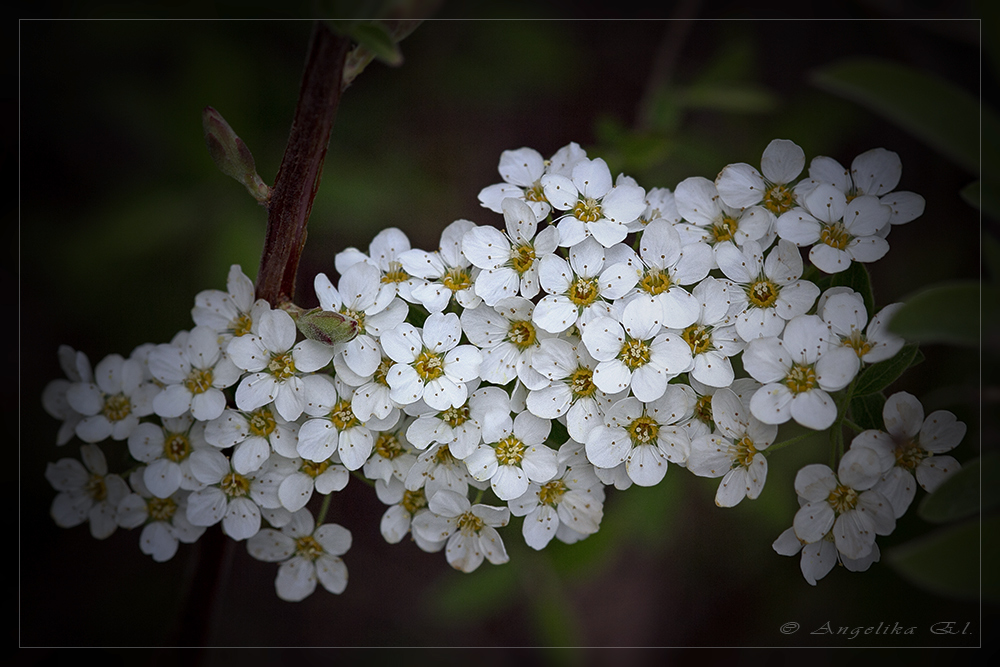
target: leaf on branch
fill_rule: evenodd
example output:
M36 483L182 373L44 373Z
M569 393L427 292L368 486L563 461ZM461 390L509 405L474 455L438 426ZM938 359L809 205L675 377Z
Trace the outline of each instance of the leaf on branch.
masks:
M994 453L985 455L966 464L958 471L949 477L932 493L924 497L918 509L918 516L927 521L934 523L944 523L970 517L1000 506L1000 487L997 483L1000 479L1000 456ZM980 487L981 479L984 483Z
M897 63L875 59L861 58L847 60L813 72L811 82L826 91L858 103L903 128L971 173L978 174L980 169L980 117L984 133L1000 124L1000 120L969 93L948 81Z
M979 347L981 328L983 339L997 330L1000 319L996 307L1000 300L1000 288L994 285L982 285L974 281L957 281L932 286L904 300L904 306L897 311L889 324L889 329L907 340L924 343L940 343Z
M863 397L883 391L900 377L915 361L919 350L916 344L911 343L906 345L892 358L873 364L860 373L854 388L853 394L854 398Z
M850 403L850 413L852 421L861 428L867 430L880 430L884 429L883 411L886 398L879 391L862 396L854 396Z
M266 203L270 200L271 190L257 173L253 156L247 147L221 115L213 107L206 107L203 111L202 116L204 137L210 154L217 167L225 174L242 183L250 194L260 203Z

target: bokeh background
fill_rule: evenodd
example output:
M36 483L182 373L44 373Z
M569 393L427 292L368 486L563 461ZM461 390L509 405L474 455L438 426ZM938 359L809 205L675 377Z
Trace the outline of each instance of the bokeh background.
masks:
M883 562L861 575L837 568L814 588L802 580L797 559L775 555L770 543L790 524L796 508L792 481L799 466L828 460L822 442L787 449L772 457L764 497L725 511L713 506L717 484L674 467L658 487L609 493L601 532L574 546L554 543L542 553L525 547L516 523L502 533L512 560L464 575L410 543L387 545L377 530L383 507L370 488L354 481L334 499L328 519L351 529L355 544L346 556L351 582L340 597L320 589L301 604L282 603L272 592L276 566L252 560L242 544L227 542L219 569L205 545L182 545L172 561L159 565L138 551L138 531L120 531L98 543L84 526L59 530L47 514L54 493L43 477L46 463L78 454L78 442L55 448L56 423L40 409L45 383L62 375L55 355L59 343L87 352L93 362L188 328L195 293L224 286L231 263L255 276L267 217L240 186L214 169L201 136L200 112L208 104L220 111L251 148L263 179L273 183L292 117L311 24L303 21L97 21L21 22L20 277L20 645L25 646L705 646L976 646L996 608L923 588ZM503 219L478 205L478 190L500 180L496 168L502 150L529 146L548 156L572 140L647 187L673 187L686 176L714 177L728 162L756 163L771 138L793 139L812 157L828 154L848 166L855 155L879 145L899 153L904 167L900 188L925 195L925 215L891 233L889 255L871 268L879 308L942 279L979 279L980 229L994 225L958 195L977 175L882 116L815 85L815 73L847 57L868 56L899 62L943 79L990 105L996 70L980 53L981 23L967 20L902 20L876 3L854 2L845 21L739 21L737 10L693 8L701 21L427 21L401 44L406 63L396 69L373 63L346 92L337 117L301 266L300 303L315 304L310 277L322 270L334 278L333 256L350 245L365 250L375 233L392 225L405 231L415 248L435 249L442 228L459 217L499 226ZM980 414L980 350L928 344L924 361L890 389L914 392L928 409L952 409L970 428L955 455L961 462L977 457L985 432L995 433L995 389ZM914 505L891 536L878 538L883 554L940 529L918 518ZM829 622L835 627L914 626L916 636L862 635L854 639L809 633ZM974 5L961 2L923 16L952 19L976 15ZM124 443L105 444L112 467L127 465ZM951 620L970 634L935 635L928 628ZM207 570L216 587L210 596L191 592ZM527 5L507 2L508 16L539 13ZM787 636L778 627L794 620L802 629ZM446 3L438 19L461 17Z

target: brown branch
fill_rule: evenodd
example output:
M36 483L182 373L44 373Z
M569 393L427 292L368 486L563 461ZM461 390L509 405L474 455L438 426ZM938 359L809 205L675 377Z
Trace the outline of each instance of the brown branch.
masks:
M293 298L299 261L306 238L306 228L313 201L319 185L332 127L341 95L341 82L345 61L350 45L349 38L335 34L320 21L314 25L294 119L291 127L289 139L268 205L268 224L257 281L257 298L266 299L273 307Z

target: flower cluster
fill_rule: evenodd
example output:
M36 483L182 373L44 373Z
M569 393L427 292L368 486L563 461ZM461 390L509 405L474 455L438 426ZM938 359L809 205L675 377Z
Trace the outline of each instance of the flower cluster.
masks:
M88 357L65 346L58 352L67 378L51 382L42 399L49 414L63 422L56 444L79 437L83 462L68 457L50 465L45 475L58 492L51 513L61 527L88 522L95 538L142 525L141 551L163 561L215 524L260 560L281 563L275 585L280 598L300 601L320 583L334 594L345 590L351 533L337 524L322 524L330 498L355 477L373 486L387 508L379 528L389 543L410 539L464 572L509 560L500 530L518 516L524 541L534 549L582 540L600 529L607 486L659 485L672 465L720 481L715 503L725 508L761 495L780 425L792 420L811 430L842 429L855 381L871 364L893 359L905 344L886 327L899 303L868 313L865 295L828 276L886 255L890 230L921 215L920 195L893 191L901 176L898 156L881 148L866 152L845 169L831 158L815 157L804 177L805 153L793 142L777 139L764 150L760 169L743 163L726 166L714 182L699 176L648 191L572 143L546 159L529 147L503 153L498 168L503 181L480 191L482 207L502 216L502 227L458 220L444 228L437 250L415 250L400 229L386 229L366 249L348 249L335 256L336 284L325 273L315 276L316 311L254 299L254 284L234 265L225 289L196 295L191 327L166 344L139 346L127 359L113 353L91 369ZM802 553L802 573L814 584L838 559L851 569L864 569L878 557L875 534L887 534L914 498L914 481L932 491L959 463L942 453L959 444L965 427L947 412L924 417L916 398L898 393L885 401L885 431L860 431L835 472L820 464L804 467L794 483L803 507L774 547L780 554ZM135 465L121 475L110 474L97 442L125 440ZM324 314L350 326L319 334L310 317Z

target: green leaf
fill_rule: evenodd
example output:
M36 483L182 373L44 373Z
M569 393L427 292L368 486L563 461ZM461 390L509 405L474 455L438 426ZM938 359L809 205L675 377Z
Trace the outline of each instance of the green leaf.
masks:
M725 83L700 83L678 92L677 100L680 107L737 113L767 113L777 106L776 97L762 87L751 84Z
M968 521L889 550L886 554L886 560L899 574L921 588L943 596L962 599L979 599L981 590L983 598L995 602L1000 601L1000 581L995 567L981 568L982 563L996 563L1000 557L1000 543L997 538L1000 533L1000 516L992 516L980 522ZM980 570L984 577L980 583Z
M863 297L865 307L867 313L874 313L874 297L871 285L870 276L866 267L861 263L853 261L847 270L832 275L830 286L843 286L852 289Z
M918 509L918 514L922 519L934 523L943 523L965 518L979 514L981 508L984 513L1000 505L1000 454L991 453L963 465L962 469L945 480L937 490L923 498Z
M949 81L894 62L862 58L847 60L813 72L811 81L822 89L860 104L910 132L946 157L974 174L978 174L980 169L980 109L984 135L989 126L996 126L1000 121L972 95Z
M399 66L403 61L403 57L398 45L392 38L385 26L380 23L375 22L371 23L359 23L352 25L349 31L350 37L361 47L368 50L375 58L391 66Z
M903 346L892 358L873 364L861 372L856 381L853 392L855 398L862 397L880 392L897 380L913 363L918 352L918 346L912 343Z
M856 396L852 398L850 405L850 413L852 421L863 429L882 430L884 426L883 410L886 399L881 393L877 392L862 396Z
M996 306L1000 301L1000 288L990 285L982 286L976 281L955 281L935 285L920 291L904 300L904 305L894 316L889 324L889 330L907 340L923 343L941 343L979 347L980 341L980 314L982 318L983 334L996 328L999 319Z

